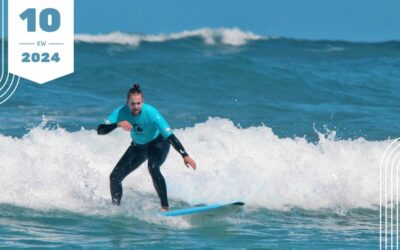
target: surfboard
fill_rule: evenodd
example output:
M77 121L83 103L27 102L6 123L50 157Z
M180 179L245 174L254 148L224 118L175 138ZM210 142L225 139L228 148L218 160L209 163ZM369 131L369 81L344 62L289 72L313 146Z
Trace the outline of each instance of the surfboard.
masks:
M167 217L176 216L181 216L201 214L208 215L215 215L220 213L231 212L245 205L245 203L238 201L237 202L225 203L218 203L206 205L199 205L192 207L185 208L167 211L165 212L160 212L159 214L163 216L169 216Z

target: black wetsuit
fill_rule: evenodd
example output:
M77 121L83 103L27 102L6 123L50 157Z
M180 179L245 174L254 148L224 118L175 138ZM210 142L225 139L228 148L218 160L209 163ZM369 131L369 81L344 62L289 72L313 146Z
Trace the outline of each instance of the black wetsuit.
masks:
M188 156L188 155L182 145L173 133L166 140L160 133L155 139L145 144L136 144L132 142L113 170L110 176L110 187L113 204L119 205L123 194L122 183L123 179L142 164L146 160L148 160L148 169L152 179L153 183L161 202L161 207L169 207L168 201L166 185L164 178L160 171L160 167L164 162L169 152L170 144L180 153L182 157ZM97 129L98 134L101 135L107 134L116 128L118 124L114 123L115 124L101 124Z

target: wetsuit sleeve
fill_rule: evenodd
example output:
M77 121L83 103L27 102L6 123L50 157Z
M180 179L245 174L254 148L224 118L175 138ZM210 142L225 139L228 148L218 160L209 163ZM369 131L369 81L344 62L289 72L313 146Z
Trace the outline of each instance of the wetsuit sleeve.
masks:
M183 146L178 139L174 134L171 134L167 139L170 144L179 152L182 157L188 156L188 155Z
M117 129L117 123L113 123L111 124L100 124L97 129L97 134L100 135L104 135L109 133L115 129L116 127Z
M167 122L161 114L155 109L152 112L152 119L155 125L164 138L168 138L172 133L172 131Z

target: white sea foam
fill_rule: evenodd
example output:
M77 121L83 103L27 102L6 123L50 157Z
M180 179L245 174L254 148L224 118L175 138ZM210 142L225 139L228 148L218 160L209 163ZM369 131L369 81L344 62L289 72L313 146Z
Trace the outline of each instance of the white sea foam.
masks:
M175 33L151 35L147 34L131 34L119 32L114 32L106 34L99 34L95 35L87 34L75 34L75 41L79 42L96 43L111 43L135 46L139 46L141 42L160 42L183 39L193 37L201 37L205 43L211 45L220 43L233 46L240 46L245 44L249 41L258 40L267 38L248 31L243 31L237 28L223 28L217 29L204 28L200 29L179 32Z
M289 206L298 206L306 209L333 208L345 209L360 207L370 207L379 203L379 158L391 140L371 142L363 139L351 140L337 140L320 135L320 141L315 144L307 142L304 138L278 138L268 126L237 128L229 119L209 118L209 120L189 128L175 130L177 136L198 164L198 169L193 171L185 167L179 154L172 149L162 169L167 181L172 206L179 200L193 204L241 200L250 206L277 209L285 209ZM79 212L100 213L113 211L110 204L109 183L109 175L117 161L130 143L129 135L119 130L105 136L98 136L94 130L86 131L68 132L60 128L53 130L36 127L22 138L14 138L0 135L0 190L0 203L9 203L27 207L46 209L51 208L60 208ZM156 210L159 202L154 190L147 168L143 165L124 180L123 184L124 188L123 207L119 211L139 213Z

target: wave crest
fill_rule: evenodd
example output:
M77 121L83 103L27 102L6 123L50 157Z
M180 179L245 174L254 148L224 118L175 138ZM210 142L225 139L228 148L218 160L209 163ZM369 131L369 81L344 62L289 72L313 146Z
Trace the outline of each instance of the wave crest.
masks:
M186 31L175 33L151 35L145 34L131 34L119 32L114 32L107 34L89 35L91 34L75 34L75 41L79 42L96 43L109 43L135 46L139 46L141 42L163 42L173 40L177 40L194 37L198 37L202 38L205 44L211 45L220 43L225 45L238 46L244 45L249 41L259 40L268 38L253 33L249 31L243 31L238 28L221 28L217 29L204 28Z
M309 143L303 138L278 138L269 127L263 126L244 128L236 127L229 119L211 118L207 122L196 124L194 127L174 130L177 135L198 164L196 172L186 169L179 154L172 150L162 169L167 181L171 202L182 201L194 204L241 200L252 206L276 209L286 209L293 206L307 209L330 208L345 210L350 208L365 207L370 208L379 203L379 159L390 140L378 142L367 141L361 138L356 140L337 140L321 135L318 144ZM0 203L8 203L36 208L59 208L77 211L89 211L108 207L110 197L109 190L109 175L114 166L130 142L129 136L118 130L106 136L98 136L94 130L70 133L60 128L53 130L36 127L21 139L0 135L0 158L2 159L0 181L1 194ZM123 203L128 204L140 204L156 208L158 201L146 167L142 166L124 180L125 193Z

